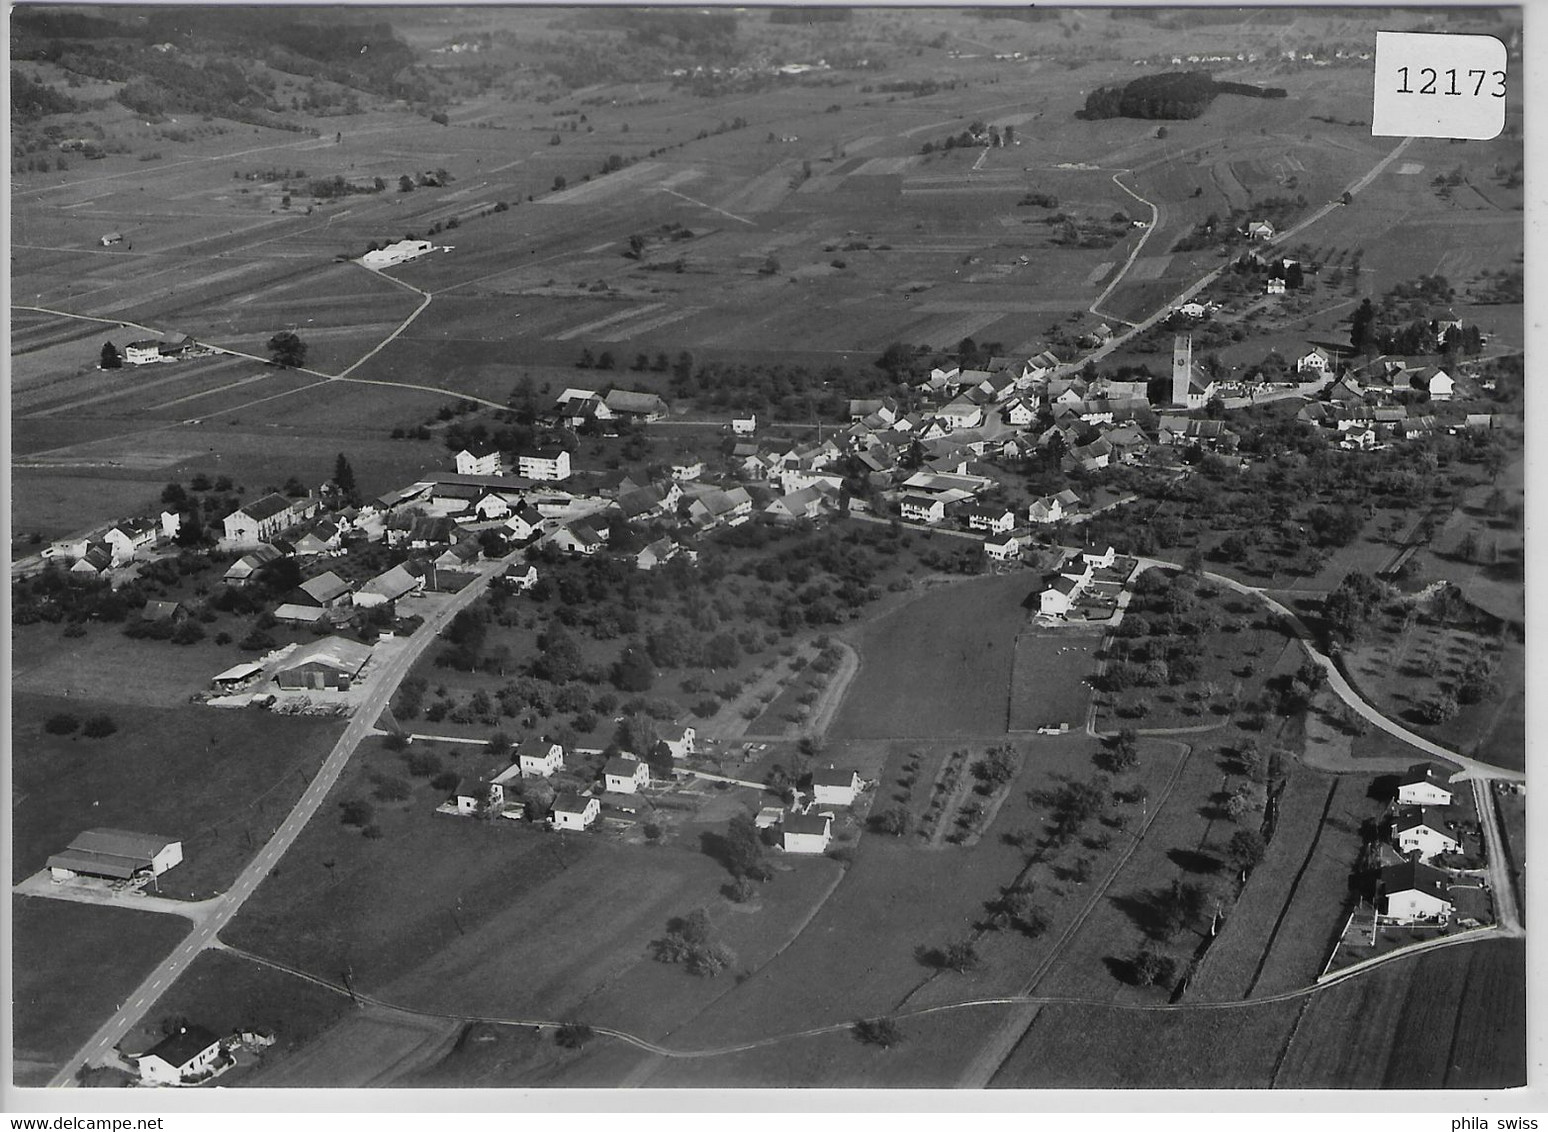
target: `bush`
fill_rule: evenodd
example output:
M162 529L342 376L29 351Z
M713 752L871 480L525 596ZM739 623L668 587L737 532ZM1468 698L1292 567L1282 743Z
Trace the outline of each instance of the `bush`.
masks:
M427 751L413 753L406 755L404 760L410 774L415 777L428 779L440 773L443 768L441 761L434 753Z
M370 824L374 815L374 808L369 802L359 799L350 799L340 803L341 817L341 823L364 828Z
M901 1031L895 1020L889 1017L882 1017L871 1019L863 1019L856 1022L851 1030L858 1041L886 1049L900 1043L903 1039Z
M591 1027L582 1023L570 1022L559 1027L555 1034L555 1041L561 1048L578 1050L588 1043L594 1036L594 1032Z
M373 794L378 800L391 802L407 800L411 795L412 789L409 783L403 779L387 776L376 778Z
M59 713L49 717L44 726L45 730L50 734L65 735L72 734L80 728L80 722L75 716L68 713Z
M82 730L82 734L89 738L104 738L116 732L117 728L116 724L111 717L105 714L98 714L87 719Z

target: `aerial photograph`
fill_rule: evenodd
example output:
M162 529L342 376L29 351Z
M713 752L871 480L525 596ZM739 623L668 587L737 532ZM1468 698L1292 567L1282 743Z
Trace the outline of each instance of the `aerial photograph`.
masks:
M1521 8L18 4L9 7L10 814L10 1093L59 1105L59 1089L138 1089L141 1105L252 1090L923 1090L1144 1090L1500 1091L1526 1087L1524 387L1525 163ZM1504 118L1493 137L1372 124L1382 84L1406 107L1467 106ZM1498 63L1444 53L1466 40Z

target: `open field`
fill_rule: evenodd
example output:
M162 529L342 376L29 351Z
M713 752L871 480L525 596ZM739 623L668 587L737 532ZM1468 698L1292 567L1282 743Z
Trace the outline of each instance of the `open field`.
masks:
M41 868L81 830L102 826L159 834L184 841L184 861L159 879L161 895L199 900L222 891L295 802L343 726L338 722L253 712L236 713L197 706L142 707L22 694L15 696L13 783L13 880L18 881ZM69 712L83 719L106 706L118 730L105 740L48 734L42 723L55 713Z
M864 661L829 734L834 738L915 738L1005 734L1007 699L1016 637L1027 614L1022 604L1037 586L1031 575L1018 573L963 582L927 592L917 601L867 627L855 640ZM922 662L918 646L929 640L929 659Z
M1089 681L1101 642L1100 634L1066 630L1041 631L1028 628L1017 635L1010 692L1009 729L1014 732L1034 730L1039 727L1066 724L1072 729L1083 726L1090 698Z
M15 1084L42 1086L58 1068L81 1045L189 930L189 922L180 917L36 898L12 897L13 1046Z
M1517 1086L1526 1080L1524 1033L1524 945L1519 941L1500 940L1455 947L1397 962L1316 995L1297 1025L1274 1084L1287 1088L1416 1088L1484 1089Z

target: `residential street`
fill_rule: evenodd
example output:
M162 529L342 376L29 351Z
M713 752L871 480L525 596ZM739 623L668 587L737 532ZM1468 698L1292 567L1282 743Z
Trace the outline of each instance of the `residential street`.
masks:
M321 805L361 741L371 733L378 717L411 667L456 613L470 605L486 588L490 580L523 553L518 550L481 567L476 578L427 619L399 651L367 680L369 689L348 726L294 808L225 894L204 903L210 910L172 954L152 971L121 1007L59 1071L49 1083L56 1087L72 1087L82 1065L105 1059L130 1030L138 1024L168 986L186 971L198 954L214 940L273 869Z

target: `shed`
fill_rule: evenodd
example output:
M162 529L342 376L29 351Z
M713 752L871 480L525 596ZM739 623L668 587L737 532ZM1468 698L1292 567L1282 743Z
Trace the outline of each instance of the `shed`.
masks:
M49 858L47 864L53 879L59 881L82 875L126 881L140 874L158 876L183 860L182 842L164 836L107 828L98 828L81 832L64 851Z
M372 657L372 647L337 636L331 636L296 649L277 666L274 678L282 689L325 689L348 690Z

